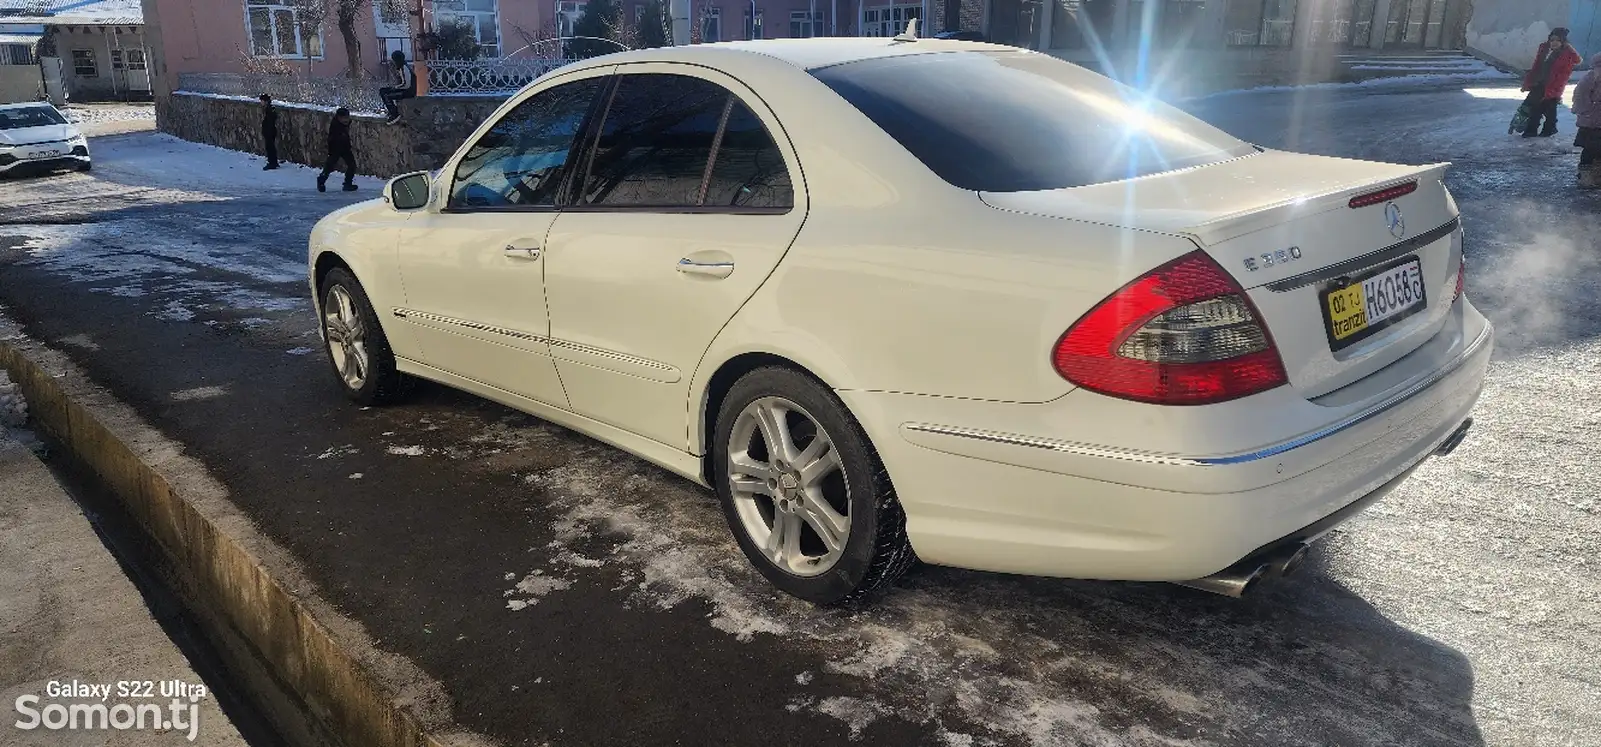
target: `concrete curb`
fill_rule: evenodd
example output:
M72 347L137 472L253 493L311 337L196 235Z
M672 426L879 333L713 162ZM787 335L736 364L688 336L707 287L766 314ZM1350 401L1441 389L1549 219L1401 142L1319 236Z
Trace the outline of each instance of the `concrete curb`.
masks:
M216 638L231 667L257 671L293 701L265 705L275 719L301 722L285 729L304 740L362 746L463 747L493 744L487 738L461 730L450 719L450 702L442 687L405 658L377 650L359 625L315 596L312 586L285 551L254 529L247 517L227 500L226 491L176 445L146 425L130 409L90 383L62 355L21 337L0 317L0 363L28 399L32 423L59 443L85 468L99 477L156 543L173 568L176 585Z

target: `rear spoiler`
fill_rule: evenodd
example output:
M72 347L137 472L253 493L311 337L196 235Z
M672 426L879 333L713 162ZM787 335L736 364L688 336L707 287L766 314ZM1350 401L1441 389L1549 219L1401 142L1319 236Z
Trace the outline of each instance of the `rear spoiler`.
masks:
M1381 204L1425 188L1432 184L1442 184L1451 162L1438 163L1414 167L1402 174L1375 181L1355 182L1318 193L1297 195L1261 206L1217 217L1189 228L1184 233L1202 246L1215 245L1256 231L1303 217L1333 210L1359 208L1374 204Z

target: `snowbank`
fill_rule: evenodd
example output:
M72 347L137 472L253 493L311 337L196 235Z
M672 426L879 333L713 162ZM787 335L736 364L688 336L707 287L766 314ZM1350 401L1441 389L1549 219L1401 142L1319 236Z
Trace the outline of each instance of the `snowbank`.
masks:
M9 427L20 428L25 424L27 417L27 408L26 403L18 386L10 380L5 371L0 370L0 427Z

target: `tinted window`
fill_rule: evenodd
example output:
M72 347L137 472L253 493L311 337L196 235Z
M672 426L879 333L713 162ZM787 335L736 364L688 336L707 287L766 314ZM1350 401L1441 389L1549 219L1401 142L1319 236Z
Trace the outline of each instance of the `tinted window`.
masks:
M583 203L596 205L677 207L698 205L711 150L731 94L716 84L693 77L662 74L622 75L603 123L582 195Z
M1256 152L1254 148L1170 106L1149 100L1138 92L1048 55L1024 52L960 52L924 54L867 60L816 69L812 74L857 108L943 179L963 189L1003 192L1083 186L1222 161Z
M14 129L65 124L65 120L53 107L39 106L30 106L4 109L0 109L0 129Z
M501 119L468 151L456 169L449 204L451 208L464 209L554 205L566 174L573 143L604 81L596 78L565 84L540 93L519 105Z
M768 208L786 208L794 206L792 186L783 157L774 140L754 113L741 102L736 101L730 111L725 128L710 170L704 201L706 206Z

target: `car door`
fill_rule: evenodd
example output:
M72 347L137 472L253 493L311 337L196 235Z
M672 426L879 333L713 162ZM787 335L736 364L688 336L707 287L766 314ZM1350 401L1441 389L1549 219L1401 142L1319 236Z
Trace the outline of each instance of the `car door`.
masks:
M544 244L577 157L579 137L602 98L610 68L581 72L531 93L487 127L440 172L436 207L415 216L403 230L398 252L406 305L392 311L407 322L426 365L561 408L568 405L550 353L544 281Z
M790 180L797 172L794 154L771 112L752 91L729 76L701 67L653 63L620 66L608 109L598 122L591 153L570 204L555 222L546 244L546 280L553 354L573 411L677 448L687 448L689 414L688 391L692 375L714 337L770 274L794 239L805 216L804 189Z

